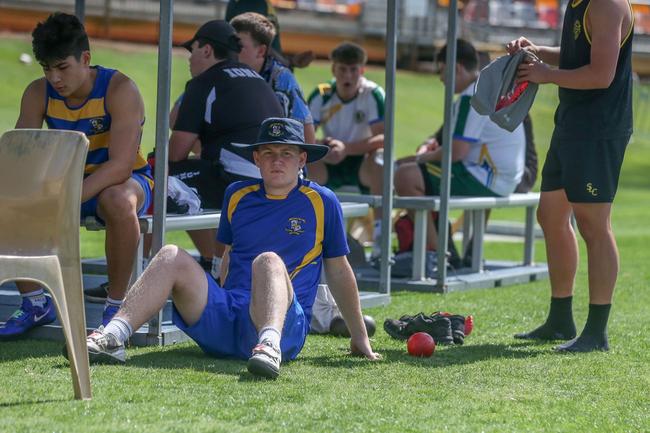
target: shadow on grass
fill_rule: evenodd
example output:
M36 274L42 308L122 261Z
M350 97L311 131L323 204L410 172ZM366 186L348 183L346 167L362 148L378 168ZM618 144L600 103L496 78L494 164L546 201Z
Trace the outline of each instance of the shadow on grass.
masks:
M0 402L0 408L8 408L24 406L34 405L46 403L56 403L70 401L70 398L61 398L59 399L45 399L31 400L15 402L8 402L4 403Z
M540 344L533 342L522 342L510 344L489 344L454 346L441 346L437 347L433 357L429 358L432 362L424 362L426 358L411 357L405 350L389 349L378 349L383 358L381 362L395 363L393 362L407 363L428 368L470 364L492 359L518 359L531 358L550 353L550 349L537 349ZM356 357L350 356L342 357L310 356L299 358L301 362L323 367L346 368L352 367L363 361Z
M31 358L52 357L61 356L61 352L63 345L59 342L30 339L20 339L22 340L4 341L0 341L0 363L13 361L22 359Z
M201 372L230 375L239 377L238 382L245 382L266 381L266 379L255 376L249 373L246 368L246 361L236 358L218 358L207 355L197 347L180 347L176 348L168 348L163 351L150 352L145 354L135 355L127 358L126 366L132 367L143 368L171 369L175 370L190 369Z
M133 354L129 357L127 348L127 356L126 366L131 367L146 368L169 369L192 369L197 371L240 376L245 369L245 363L241 360L233 358L217 358L206 355L199 347L186 347L166 348L161 351L155 351L142 354Z

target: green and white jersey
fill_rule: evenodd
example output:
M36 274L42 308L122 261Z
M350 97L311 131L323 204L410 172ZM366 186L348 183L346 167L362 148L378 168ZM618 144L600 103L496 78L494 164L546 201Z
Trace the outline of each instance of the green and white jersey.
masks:
M470 173L484 185L496 194L503 196L511 194L520 181L524 170L525 146L525 137L524 128L521 124L512 132L503 129L493 122L489 117L478 114L470 104L470 100L474 92L474 83L473 83L463 91L455 102L453 108L453 138L470 143L470 150L462 162Z
M384 103L385 97L384 90L373 82L361 76L361 85L356 97L351 100L343 102L336 93L336 84L334 80L319 85L311 94L308 100L309 107L315 124L323 129L324 135L346 142L355 141L367 138L372 135L370 128L372 124L384 121Z

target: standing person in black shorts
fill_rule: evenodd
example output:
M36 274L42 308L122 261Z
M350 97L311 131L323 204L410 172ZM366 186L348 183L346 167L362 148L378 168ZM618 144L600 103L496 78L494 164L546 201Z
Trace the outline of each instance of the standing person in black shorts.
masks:
M608 350L607 325L619 264L618 252L610 221L611 207L616 191L625 149L632 132L632 42L634 19L629 0L570 0L566 10L560 48L537 46L523 37L508 43L506 49L511 54L521 49L535 53L543 62L521 65L518 80L540 83L553 83L559 86L559 104L555 116L555 129L542 173L541 198L537 216L545 236L552 295L549 315L545 323L531 332L516 334L515 338L549 340L571 340L555 348L561 352L587 352L597 350ZM590 305L585 328L577 338L572 312L573 285L578 263L578 250L576 238L569 219L574 214L581 234L587 245ZM547 64L559 65L558 69L550 68Z
M202 25L192 39L182 45L190 51L189 66L193 78L187 83L170 139L169 146L170 173L178 176L192 186L196 186L204 208L221 208L226 187L233 181L260 178L259 169L252 163L233 152L231 142L250 143L255 141L261 122L268 117L282 117L283 111L273 90L260 75L248 66L234 60L241 49L240 43L232 26L223 20L213 20ZM219 270L219 259L223 253L223 245L217 244L215 229L188 232L201 255L202 266ZM200 160L187 159L191 149L198 138L201 144ZM198 173L197 179L191 180L190 175ZM217 258L213 264L213 257Z

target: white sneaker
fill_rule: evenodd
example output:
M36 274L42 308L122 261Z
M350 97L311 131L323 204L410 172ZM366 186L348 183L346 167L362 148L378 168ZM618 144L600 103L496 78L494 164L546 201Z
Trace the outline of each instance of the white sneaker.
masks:
M125 345L117 341L117 339L113 334L105 333L103 326L101 326L87 337L87 344L90 363L117 363L124 364L126 358Z
M270 341L265 340L253 347L252 354L247 363L247 368L250 373L254 375L274 379L278 377L281 363L281 354L280 350L272 345Z

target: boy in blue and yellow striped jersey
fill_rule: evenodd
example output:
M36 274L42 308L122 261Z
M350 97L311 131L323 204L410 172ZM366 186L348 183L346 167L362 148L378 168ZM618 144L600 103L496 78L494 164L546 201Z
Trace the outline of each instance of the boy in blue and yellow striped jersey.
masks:
M15 128L41 128L44 120L49 128L84 132L90 141L82 188L81 217L96 216L106 224L106 253L110 286L102 323L107 324L120 306L127 288L140 234L138 218L150 205L153 182L150 167L140 153L140 142L144 120L144 104L138 89L134 82L118 71L90 64L91 58L88 37L82 24L75 16L62 13L55 13L37 25L32 34L34 55L43 68L44 76L28 85L22 97L20 113ZM56 316L51 299L43 294L43 289L33 284L19 283L18 287L23 297L22 307L0 328L0 339L20 336L33 327L52 322Z

